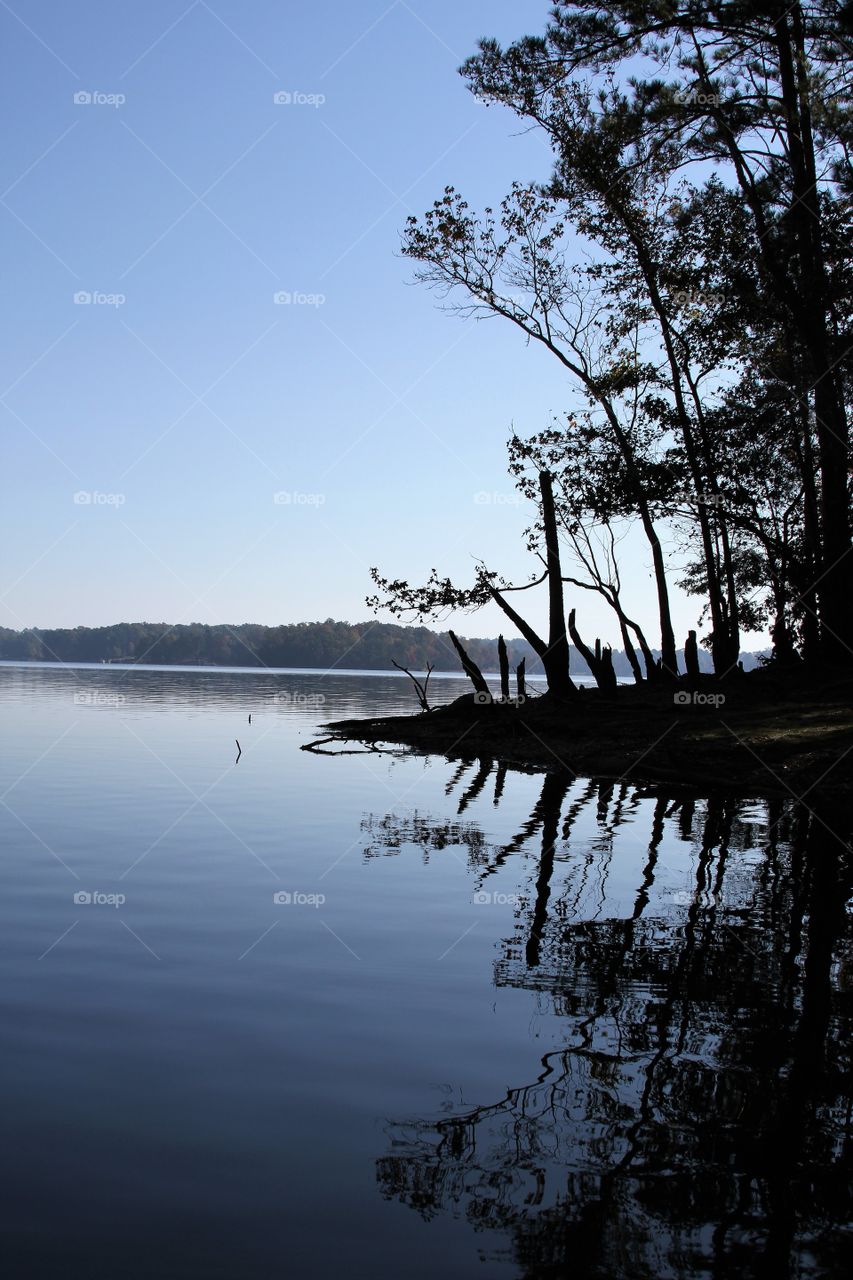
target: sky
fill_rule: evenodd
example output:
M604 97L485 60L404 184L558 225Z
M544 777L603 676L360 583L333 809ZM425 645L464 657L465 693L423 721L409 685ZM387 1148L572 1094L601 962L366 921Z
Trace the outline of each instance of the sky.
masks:
M464 320L446 313L400 254L400 228L453 184L475 208L497 203L514 180L544 180L551 166L547 145L503 107L479 104L456 71L486 34L504 41L543 29L550 5L536 0L331 0L315 7L289 0L149 0L144 5L102 0L2 0L0 101L6 121L0 176L4 253L0 397L5 443L2 488L4 566L0 588L0 626L94 626L124 621L285 623L326 619L365 620L372 564L389 576L422 581L433 566L465 585L479 557L517 583L534 573L520 537L533 512L517 502L506 472L506 438L539 430L578 400L558 362L499 320ZM624 547L625 605L657 638L649 559L643 542L630 536ZM619 642L610 613L589 594L576 600L580 629ZM474 617L449 618L465 635L494 635L506 622L494 607ZM679 636L697 623L699 604L675 592L674 617ZM546 604L541 590L519 598L534 625L544 625Z

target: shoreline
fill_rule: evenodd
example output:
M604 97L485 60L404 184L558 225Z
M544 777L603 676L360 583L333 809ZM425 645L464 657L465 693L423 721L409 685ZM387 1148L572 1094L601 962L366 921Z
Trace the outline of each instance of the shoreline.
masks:
M440 754L450 758L491 758L495 763L645 784L756 795L853 797L853 677L848 673L785 677L778 672L745 673L722 683L706 678L692 691L682 687L622 686L614 696L585 688L577 699L563 703L545 696L528 700L523 706L477 703L471 693L428 713L331 722L323 726L330 736L320 743L360 743L373 748L383 744L410 748L415 754Z

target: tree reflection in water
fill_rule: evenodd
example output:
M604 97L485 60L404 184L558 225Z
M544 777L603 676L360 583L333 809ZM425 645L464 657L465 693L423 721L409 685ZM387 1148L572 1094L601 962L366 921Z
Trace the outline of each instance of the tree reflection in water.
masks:
M508 1235L507 1252L525 1277L787 1277L846 1274L850 1265L851 1007L853 932L847 906L851 885L850 818L840 810L772 799L758 804L733 798L677 799L623 784L582 783L560 772L546 775L532 815L508 845L491 847L475 825L388 817L365 823L379 846L465 847L479 885L532 840L539 842L536 878L518 911L516 933L500 945L495 985L530 989L565 1023L562 1047L541 1057L528 1083L452 1116L388 1123L389 1152L377 1162L382 1194L404 1202L428 1219L443 1212L465 1217L474 1229L494 1228ZM609 870L628 818L635 828L644 801L652 801L649 837L631 909L615 919L604 911ZM693 878L677 893L656 888L662 844L673 839L691 846L682 853ZM489 762L480 762L459 806L461 813L486 786ZM594 812L597 835L572 849L573 827ZM506 784L505 770L497 778L497 800Z

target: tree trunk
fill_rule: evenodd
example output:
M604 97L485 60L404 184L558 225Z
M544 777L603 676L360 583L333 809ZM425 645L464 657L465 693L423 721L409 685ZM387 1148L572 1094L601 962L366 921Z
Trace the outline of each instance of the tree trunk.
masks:
M503 636L499 634L498 641L498 653L500 676L501 697L507 702L510 698L509 663L506 645Z
M609 401L605 400L601 403L635 489L637 509L645 535L651 549L655 578L661 636L661 665L663 674L673 677L677 676L677 666L675 637L671 617L664 555L648 504L643 493L642 484L631 444L622 428L617 415ZM661 675L661 669L655 667L657 675Z
M646 678L649 683L653 683L660 678L661 668L656 661L641 627L635 622L625 619L636 634L646 669ZM673 666L668 669L668 675L677 674L677 660L673 657Z
M802 5L794 4L782 14L776 24L779 58L793 183L790 216L798 248L800 306L798 312L803 342L810 356L821 479L822 558L818 588L823 659L849 664L853 642L853 572L848 505L849 432L838 366L828 328L828 286L821 234L821 222L809 98L812 91L808 76Z
M636 651L631 641L624 615L620 614L619 617L620 629L623 642L623 646L625 654L633 673L635 682L638 684L643 683L643 676L639 661L637 657Z
M608 648L602 651L600 639L596 639L594 652L585 644L576 627L575 620L575 609L569 613L568 625L572 641L586 662L596 681L597 686L603 691L612 692L617 688L617 680L612 663L612 650Z
M548 691L560 697L577 697L577 689L569 675L569 648L562 616L558 627L554 622L554 607L557 602L562 609L562 577L551 478L546 472L540 475L540 489L543 495L543 518L546 530L546 545L548 550L549 612L549 642L545 642L514 608L495 586L490 585L489 590L493 599L532 647L541 661L545 671Z
M681 366L678 360L669 314L663 301L658 282L658 272L647 246L633 228L630 216L615 202L615 210L621 216L636 253L638 264L647 288L651 306L657 317L669 367L677 419L697 502L696 511L699 526L712 624L712 654L716 673L722 674L732 665L729 626L725 611L718 561L707 507L704 500L706 490L710 493L712 487L702 476L694 430L685 400Z
M472 661L452 629L448 634L459 656L463 669L472 682L476 693L487 696L490 702L491 696L487 683L478 666Z
M559 696L568 696L577 692L569 674L570 653L565 621L562 572L559 548L558 530L554 503L552 476L544 471L539 473L539 482L547 561L549 598L549 639L547 651L542 660L545 667L549 690Z
M690 683L694 688L698 685L700 673L698 654L697 635L696 631L691 629L684 646L684 658L686 673Z
M801 410L802 437L801 446L797 451L804 491L803 524L806 561L806 578L809 584L807 589L795 603L801 603L804 611L802 627L802 652L804 660L815 665L820 659L820 634L818 622L818 607L816 582L822 557L818 500L815 482L815 468L812 445L809 407L806 403Z

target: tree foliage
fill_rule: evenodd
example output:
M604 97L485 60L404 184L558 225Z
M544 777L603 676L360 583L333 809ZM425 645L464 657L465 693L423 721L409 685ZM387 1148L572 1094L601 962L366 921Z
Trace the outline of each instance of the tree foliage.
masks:
M837 4L729 3L709 6L688 1L680 5L558 3L543 35L522 38L506 48L488 39L462 69L471 90L484 101L502 104L544 134L553 154L552 176L544 186L516 181L498 208L475 212L453 187L405 227L402 252L416 262L416 278L440 291L450 308L467 315L501 317L557 359L567 375L573 408L559 423L510 444L511 471L530 494L533 473L552 475L563 538L583 572L575 585L600 592L615 611L624 639L626 623L619 609L615 529L624 521L641 527L652 559L664 669L676 664L669 598L672 568L662 550L661 527L677 538L679 585L701 597L715 669L722 675L737 664L743 630L769 628L777 657L849 661L853 653L853 557L851 553L848 418L853 352L853 236L851 7ZM418 603L449 607L457 588L436 573ZM480 579L456 604L473 608L488 597ZM529 533L529 549L542 557L541 521ZM592 551L609 543L605 574Z

